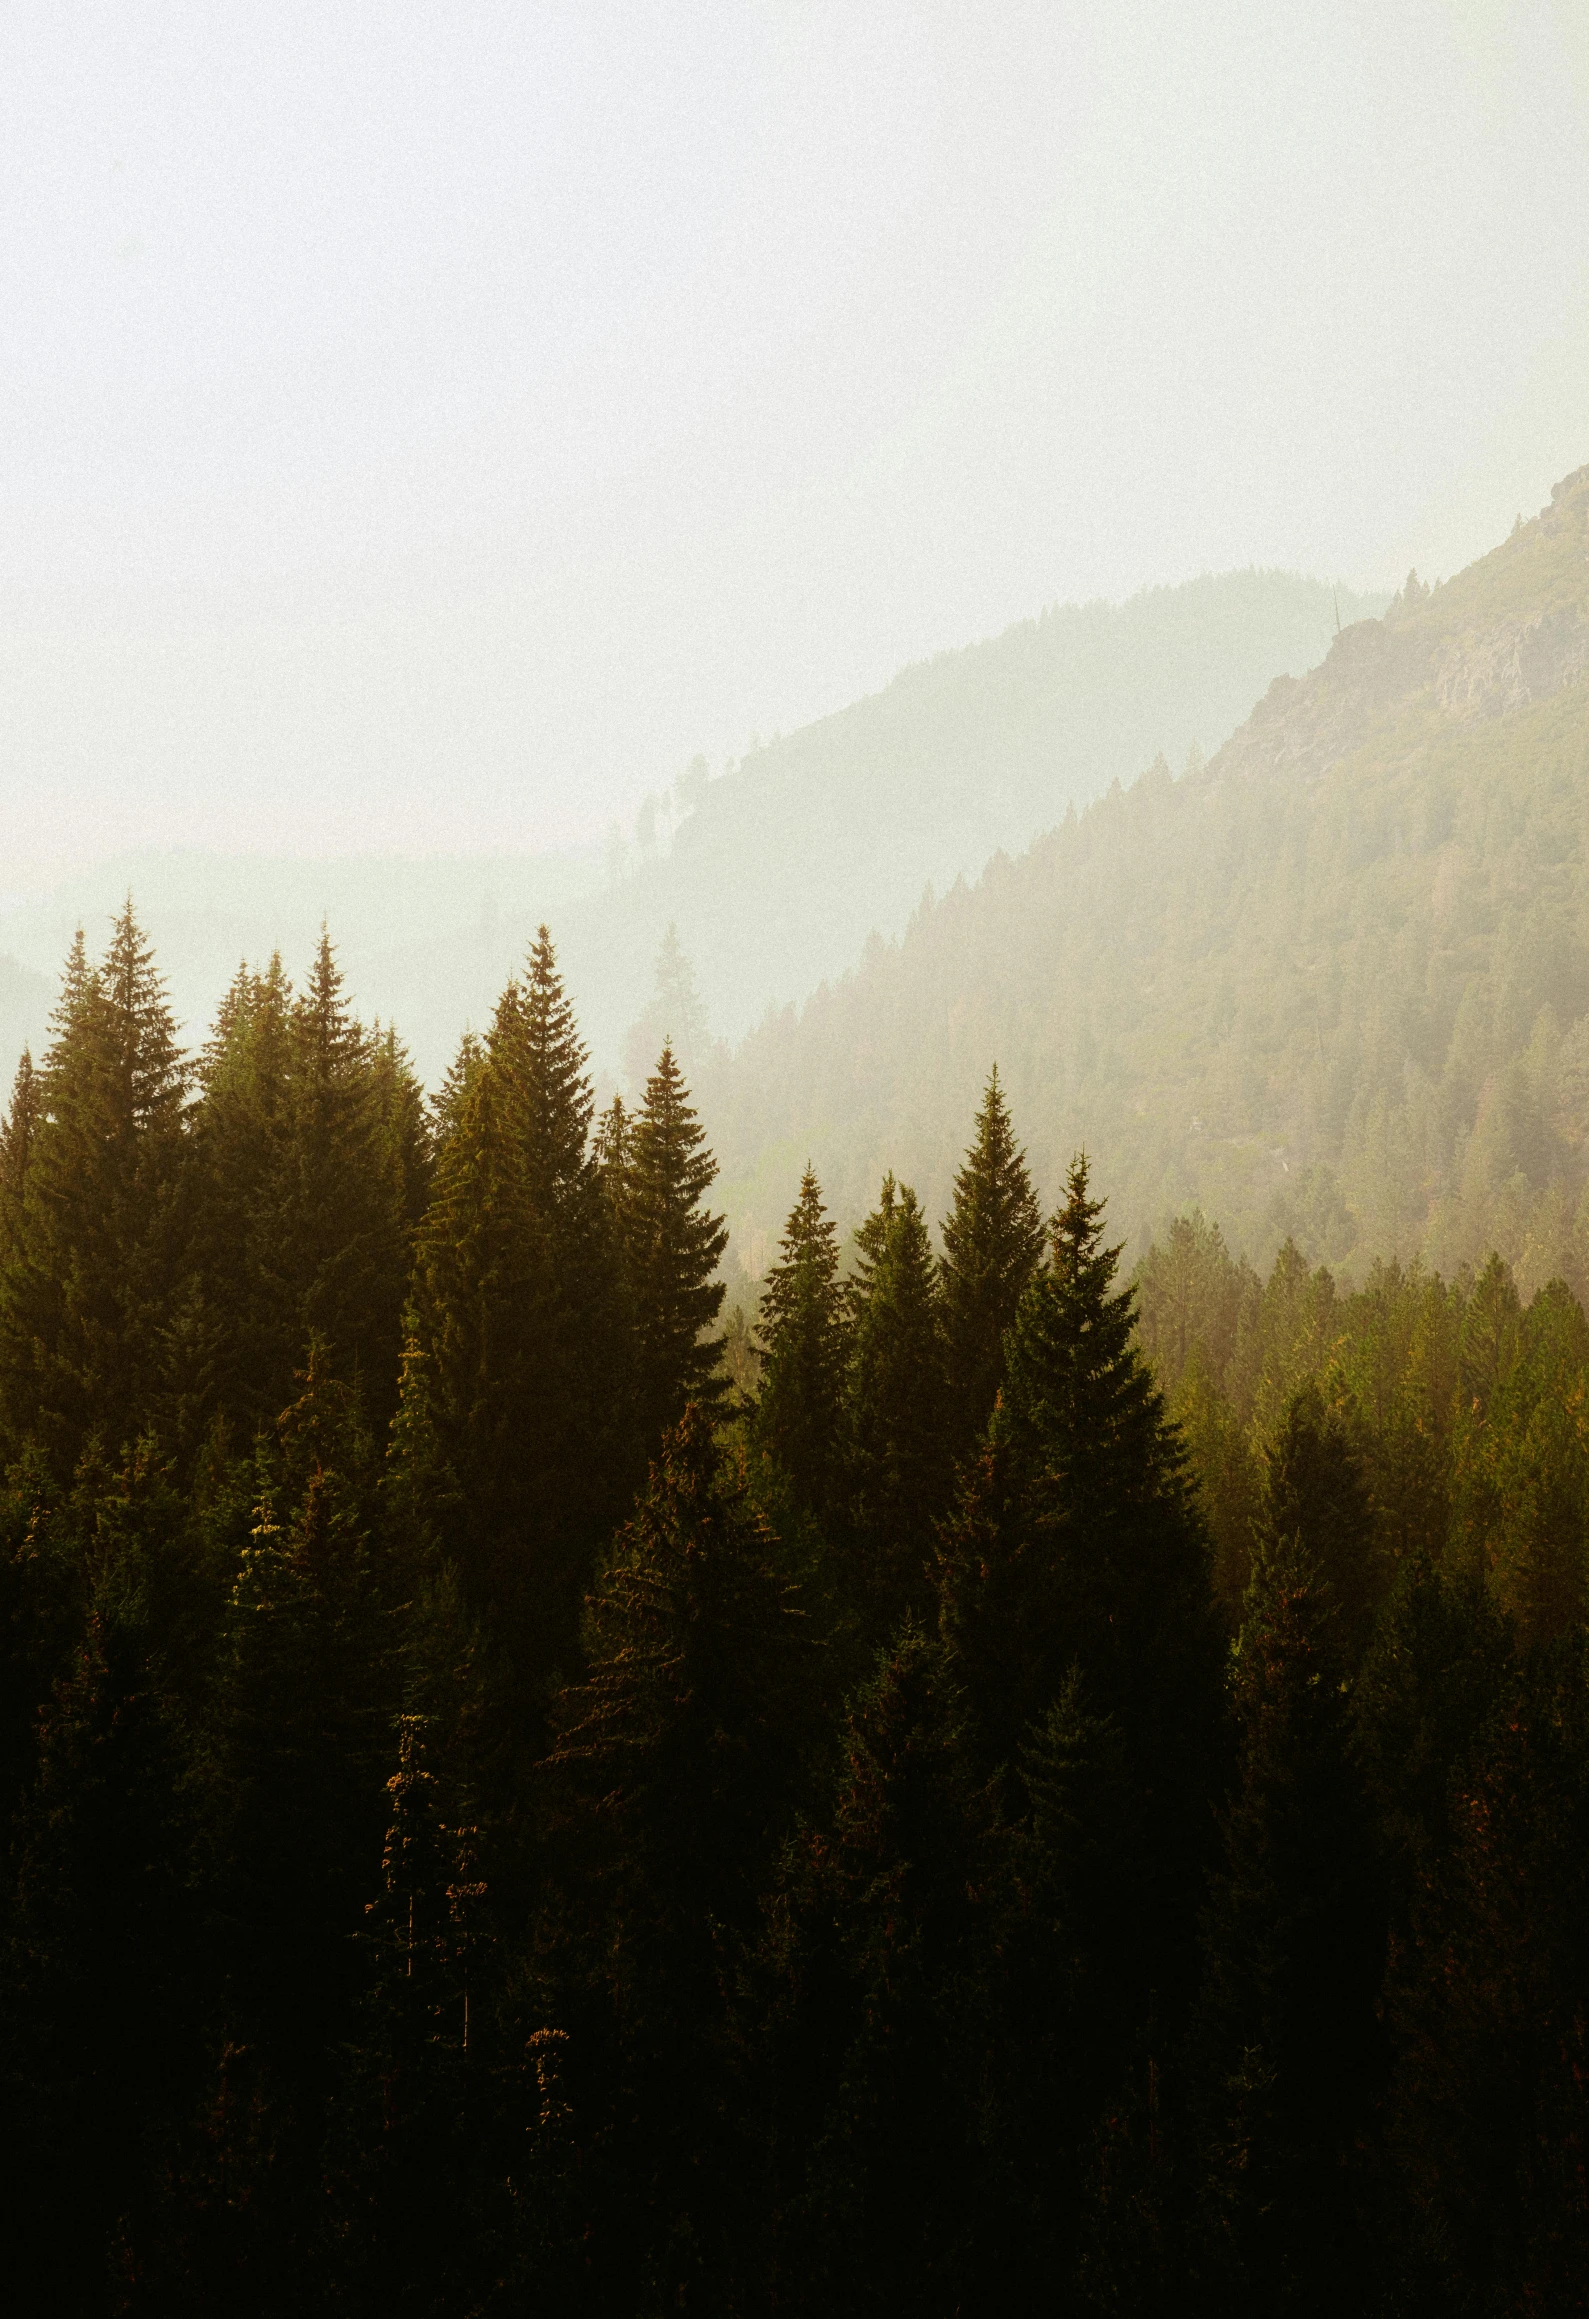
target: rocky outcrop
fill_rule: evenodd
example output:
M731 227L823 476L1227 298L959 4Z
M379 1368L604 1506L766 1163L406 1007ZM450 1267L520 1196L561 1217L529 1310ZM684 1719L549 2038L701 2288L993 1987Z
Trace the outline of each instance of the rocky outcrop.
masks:
M1338 634L1325 660L1304 679L1280 678L1198 778L1213 784L1264 777L1314 781L1402 714L1465 722L1526 711L1589 675L1589 466L1557 483L1548 506L1495 553L1445 588L1422 588L1413 576L1382 619L1358 622Z

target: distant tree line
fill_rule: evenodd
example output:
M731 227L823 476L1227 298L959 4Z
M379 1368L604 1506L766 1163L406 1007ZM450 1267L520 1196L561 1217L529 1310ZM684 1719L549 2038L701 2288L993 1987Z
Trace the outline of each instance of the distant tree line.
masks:
M1382 1266L1350 1293L1287 1248L1262 1282L1199 1216L1180 1219L1125 1285L1082 1157L1046 1222L994 1072L939 1232L893 1176L846 1251L808 1169L748 1337L725 1343L713 1162L669 1046L635 1107L595 1116L585 1056L546 933L430 1102L394 1040L353 1019L327 943L296 991L277 965L238 976L204 1051L186 1060L130 907L97 965L74 949L45 1059L23 1062L0 1144L0 1767L7 1827L0 2031L9 2274L61 2311L391 2314L1573 2312L1589 2304L1589 1661L1589 1323L1560 1283L1523 1305L1503 1265L1451 1282Z

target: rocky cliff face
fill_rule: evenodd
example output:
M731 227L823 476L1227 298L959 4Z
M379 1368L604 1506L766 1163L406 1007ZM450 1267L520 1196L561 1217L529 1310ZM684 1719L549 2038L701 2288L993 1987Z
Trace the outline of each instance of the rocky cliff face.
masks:
M1589 469L1587 465L1555 485L1549 505L1498 549L1446 585L1423 589L1414 575L1382 619L1357 622L1338 634L1326 659L1304 679L1280 678L1200 776L1207 783L1278 776L1315 780L1393 722L1406 721L1409 739L1426 738L1431 724L1503 717L1533 708L1589 673Z

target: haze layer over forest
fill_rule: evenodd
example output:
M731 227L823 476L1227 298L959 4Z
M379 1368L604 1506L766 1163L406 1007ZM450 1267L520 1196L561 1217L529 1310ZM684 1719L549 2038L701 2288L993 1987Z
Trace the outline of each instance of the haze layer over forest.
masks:
M1112 1188L1115 1226L1139 1236L1194 1201L1260 1260L1290 1233L1309 1257L1360 1266L1377 1255L1421 1256L1447 1270L1499 1248L1531 1287L1558 1273L1589 1288L1585 1091L1589 1086L1589 864L1584 807L1589 764L1589 468L1556 485L1548 506L1481 561L1431 592L1413 578L1382 619L1353 623L1306 679L1279 679L1209 764L1177 781L1162 765L918 915L901 942L876 949L838 985L760 1029L702 1089L741 1248L765 1248L808 1155L845 1219L862 1213L886 1164L903 1169L935 1213L946 1196L962 1122L995 1059L1045 1185L1083 1142Z
M306 963L326 918L352 992L367 1014L396 1023L424 1077L439 1080L466 1022L480 1027L540 920L549 918L599 1064L617 1070L626 1032L648 1001L657 946L671 921L695 965L712 1034L737 1040L768 1007L797 1001L853 963L869 933L901 933L925 886L979 873L996 849L1018 850L1064 815L1164 754L1179 767L1191 749L1216 747L1275 674L1304 672L1323 655L1335 625L1384 603L1287 574L1246 572L1145 592L1123 605L1058 606L1000 636L905 671L882 693L751 753L712 780L701 758L666 793L648 799L635 830L598 847L529 859L315 862L175 855L131 856L98 867L46 901L0 914L0 1034L9 1050L41 1034L52 980L76 925L107 923L131 889L161 958L179 1015L200 1035L242 957Z

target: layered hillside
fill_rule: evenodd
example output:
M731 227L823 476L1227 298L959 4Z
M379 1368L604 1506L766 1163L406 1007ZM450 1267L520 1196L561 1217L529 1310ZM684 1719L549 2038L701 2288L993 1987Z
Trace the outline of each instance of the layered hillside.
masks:
M671 922L695 966L713 1031L737 1039L773 1004L800 1000L854 959L870 933L901 934L928 884L944 889L1108 790L1114 779L1132 779L1160 753L1179 767L1191 750L1216 748L1276 675L1310 669L1325 653L1336 624L1385 605L1292 574L1245 571L1147 591L1121 605L1059 606L992 639L907 669L881 692L750 754L735 770L695 791L670 849L557 917L560 951L598 1054L611 1055L649 995L658 946Z
M1125 604L1058 607L999 636L906 670L882 692L750 753L726 775L681 781L672 846L657 845L655 802L644 817L653 846L607 865L597 845L560 854L418 861L371 856L329 862L178 854L126 857L87 869L52 897L0 913L0 951L53 981L77 924L98 940L130 890L162 960L181 1021L201 1038L241 956L261 961L279 946L291 971L306 965L324 917L361 1010L397 1023L423 1076L439 1081L467 1022L480 1027L542 918L550 921L600 1069L620 1070L627 1032L651 998L659 946L672 923L695 966L713 1034L738 1038L773 1004L801 999L853 960L870 931L901 933L926 884L977 873L999 847L1017 847L1164 752L1179 766L1192 746L1214 748L1277 673L1307 669L1324 653L1336 621L1382 605L1290 574L1246 571L1148 591ZM0 1031L8 1057L37 1027L38 1008L8 1017L0 988Z
M1561 1270L1589 1288L1589 468L1558 485L1547 508L1489 556L1431 593L1412 582L1382 618L1350 625L1309 677L1280 679L1208 765L1177 782L1160 768L919 913L898 944L874 944L851 975L761 1027L706 1090L741 1253L755 1270L809 1151L846 1221L862 1211L885 1164L901 1169L940 1210L983 1074L996 1058L1046 1185L1078 1144L1093 1153L1119 1229L1134 1237L1196 1200L1259 1259L1290 1231L1309 1255L1351 1265L1390 1251L1453 1267L1497 1244L1530 1284Z

